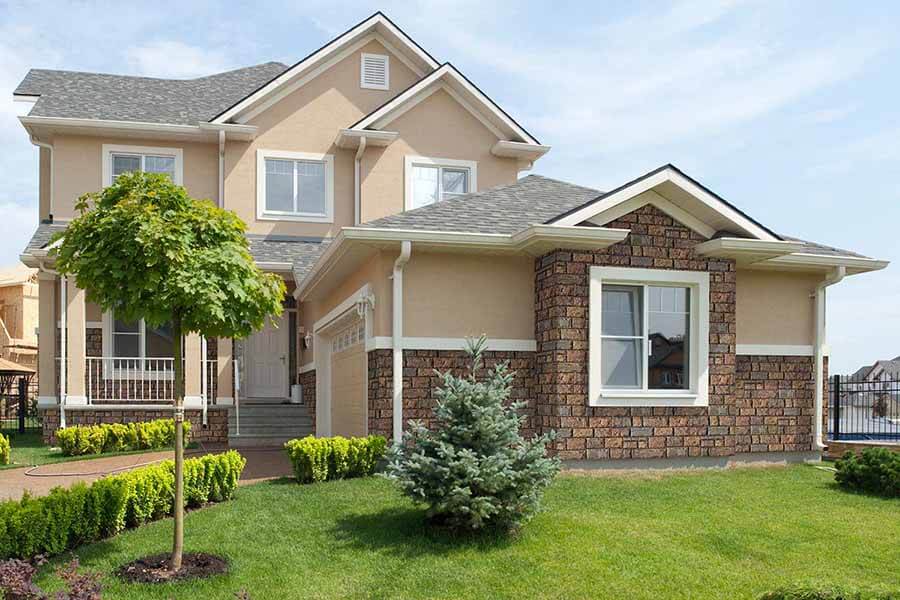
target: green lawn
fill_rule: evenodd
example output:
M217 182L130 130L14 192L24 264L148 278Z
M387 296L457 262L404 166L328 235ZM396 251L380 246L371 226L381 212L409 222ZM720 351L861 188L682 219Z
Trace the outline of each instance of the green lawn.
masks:
M10 440L11 448L11 464L0 466L0 470L21 467L45 464L101 458L129 454L135 454L147 452L147 450L89 455L75 456L63 456L58 448L54 449L44 444L40 433L35 432L22 434L17 433L7 434Z
M777 585L809 580L869 587L900 585L900 502L846 493L833 486L831 474L808 465L788 468L746 469L718 472L592 477L562 475L546 494L546 509L514 539L459 539L427 531L420 511L399 495L390 482L377 478L301 486L284 480L240 488L234 501L190 513L186 522L186 549L224 554L232 563L233 573L206 581L156 586L125 584L108 575L118 566L140 556L169 548L172 521L157 522L79 551L84 568L107 573L104 598L233 598L233 593L246 588L254 599L371 597L514 598L541 597L580 598L751 598ZM48 583L49 571L45 566L41 582Z

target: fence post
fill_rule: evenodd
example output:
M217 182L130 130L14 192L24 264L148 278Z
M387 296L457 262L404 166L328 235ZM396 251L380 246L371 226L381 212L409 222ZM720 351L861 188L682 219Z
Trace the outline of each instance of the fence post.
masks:
M839 439L840 433L840 422L841 386L841 379L839 374L835 374L832 379L832 392L834 397L833 412L833 428L832 439L836 441Z
M25 423L27 408L27 380L24 376L19 378L18 383L18 430L20 434L25 434Z

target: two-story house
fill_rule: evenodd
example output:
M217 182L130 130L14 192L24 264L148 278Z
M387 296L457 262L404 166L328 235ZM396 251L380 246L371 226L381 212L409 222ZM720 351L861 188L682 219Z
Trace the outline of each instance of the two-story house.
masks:
M40 153L40 224L21 259L40 270L40 399L47 436L64 424L157 417L171 410L171 333L103 314L73 284L54 273L50 235L64 230L78 195L109 185L121 172L141 170L167 173L196 197L209 197L247 222L251 252L261 268L283 275L289 289L283 321L242 340L185 338L188 411L202 439L260 445L311 432L318 435L379 433L397 437L407 419L432 417L434 370L461 367L464 337L486 333L490 339L489 361L510 360L517 373L513 397L525 401L530 431L557 431L556 451L565 458L710 456L755 451L810 451L820 442L825 365L825 288L847 275L880 269L886 262L779 235L669 164L606 193L535 175L519 176L550 150L448 62L442 64L379 12L291 66L269 63L192 80L170 80L45 70L31 70L14 93L35 105L21 121ZM288 404L292 390L302 389L303 404Z

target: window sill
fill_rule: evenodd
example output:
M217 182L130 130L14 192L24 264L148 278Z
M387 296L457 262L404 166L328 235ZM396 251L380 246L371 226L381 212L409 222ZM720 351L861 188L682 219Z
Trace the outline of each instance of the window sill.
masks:
M708 397L692 393L679 393L633 392L612 390L605 392L601 392L596 398L592 398L588 405L598 407L708 407Z
M257 215L257 220L268 221L288 221L297 222L320 223L324 223L329 224L333 223L333 218L326 215L314 215L292 214L262 213Z

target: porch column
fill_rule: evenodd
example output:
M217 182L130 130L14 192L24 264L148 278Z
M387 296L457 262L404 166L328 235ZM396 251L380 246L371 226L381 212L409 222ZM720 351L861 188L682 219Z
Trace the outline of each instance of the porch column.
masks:
M216 405L233 405L234 401L233 392L233 340L230 338L219 338L217 342L217 392Z
M56 289L57 276L43 271L38 274L39 284L38 369L38 406L54 406L59 403L57 385L57 313L56 309L58 296Z
M195 333L190 333L184 337L184 356L185 364L184 368L185 378L185 407L199 407L202 403L201 397L202 357L202 347L200 334Z
M66 373L66 405L83 405L88 403L85 391L86 322L85 291L76 287L74 279L68 277L66 285L66 334L66 356L67 360Z

